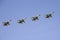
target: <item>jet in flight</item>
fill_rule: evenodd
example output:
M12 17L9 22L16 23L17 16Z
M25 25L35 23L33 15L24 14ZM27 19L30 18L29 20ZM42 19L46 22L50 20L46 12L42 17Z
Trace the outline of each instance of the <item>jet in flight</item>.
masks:
M27 18L22 18L24 19L18 20L18 23L23 24L21 23L25 23L25 19Z
M47 14L45 18L51 18L52 16L52 14Z
M52 13L47 14L46 13L45 18L51 18L53 13L54 13L53 11Z
M2 25L6 26L10 25L10 21L12 20L10 20L2 23L4 24Z
M32 21L34 21L39 20L39 16L41 15L36 16L32 17Z

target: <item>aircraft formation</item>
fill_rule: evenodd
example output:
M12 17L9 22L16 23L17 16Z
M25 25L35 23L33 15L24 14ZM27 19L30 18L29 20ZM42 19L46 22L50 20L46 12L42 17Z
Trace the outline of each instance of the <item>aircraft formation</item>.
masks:
M39 20L39 17L40 15L32 17L31 16L31 20L34 21ZM17 23L21 24L25 23L25 19L26 19L28 18L25 18L18 20ZM10 19L9 21L7 21L3 22L3 26L9 26L11 21ZM48 18L52 18L52 15L54 12L48 14L47 15L46 13L45 18L50 19Z

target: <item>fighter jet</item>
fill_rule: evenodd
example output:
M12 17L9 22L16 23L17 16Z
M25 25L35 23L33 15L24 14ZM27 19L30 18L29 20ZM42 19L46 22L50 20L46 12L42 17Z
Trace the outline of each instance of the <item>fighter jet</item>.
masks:
M4 24L2 25L6 26L10 25L10 21L12 20L10 20L2 23Z
M52 14L47 14L45 18L51 18L52 16Z
M39 20L39 16L41 15L36 16L32 17L32 21L34 21Z
M18 23L23 24L21 23L25 23L25 19L27 18L22 18L24 19L18 20Z
M46 13L45 18L51 18L53 13L54 13L53 11L52 13L47 14Z

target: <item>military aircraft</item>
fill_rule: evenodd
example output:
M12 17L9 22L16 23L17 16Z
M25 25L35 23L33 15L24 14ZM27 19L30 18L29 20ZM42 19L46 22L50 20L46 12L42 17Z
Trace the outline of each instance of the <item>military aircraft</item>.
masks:
M53 13L54 13L53 11L52 13L47 14L46 13L45 18L51 18Z
M47 14L45 18L51 18L52 16L52 14Z
M24 19L18 20L18 23L23 24L21 23L25 23L25 19L27 18L22 18Z
M34 21L39 20L39 16L41 15L36 16L32 17L32 21Z
M10 25L10 21L12 20L10 20L2 23L4 24L2 25L6 26Z

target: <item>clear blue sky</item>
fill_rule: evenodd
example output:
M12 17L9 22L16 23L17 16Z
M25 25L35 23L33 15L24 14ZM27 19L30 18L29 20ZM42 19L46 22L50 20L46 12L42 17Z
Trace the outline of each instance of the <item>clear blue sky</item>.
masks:
M0 0L0 40L60 40L60 0ZM55 11L55 13L54 13L52 18L50 19L48 19L44 18L45 14L46 14L52 11ZM8 27L3 26L2 22L9 20L11 19L13 21L9 22L12 24ZM34 16L39 15L40 14L42 15L38 18L41 19L35 22L31 21L31 17ZM19 19L25 18L23 17L27 17L26 21L25 19L26 23L22 24L18 24L17 21Z

